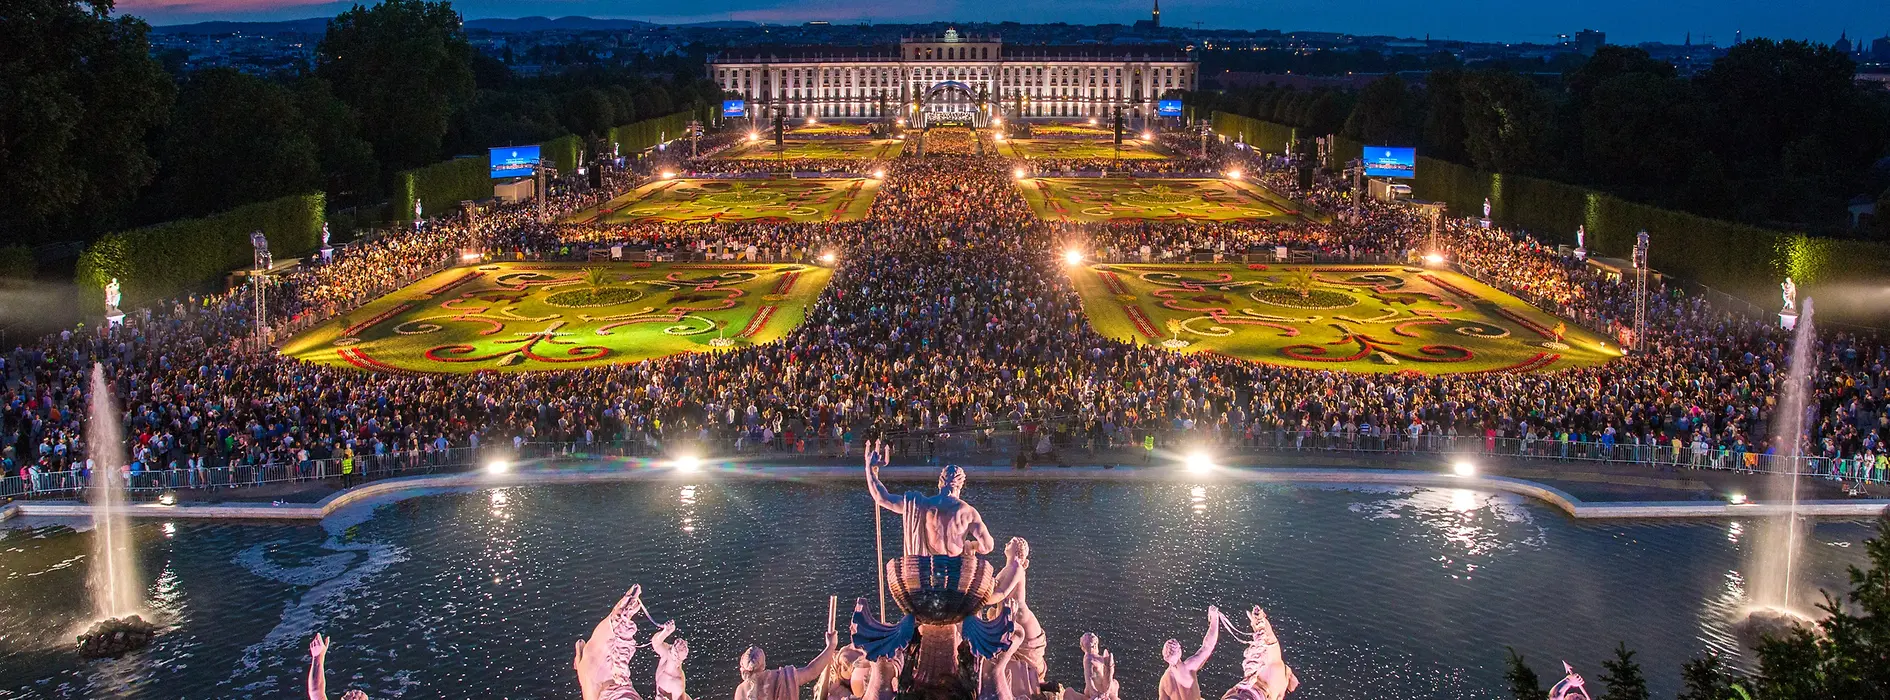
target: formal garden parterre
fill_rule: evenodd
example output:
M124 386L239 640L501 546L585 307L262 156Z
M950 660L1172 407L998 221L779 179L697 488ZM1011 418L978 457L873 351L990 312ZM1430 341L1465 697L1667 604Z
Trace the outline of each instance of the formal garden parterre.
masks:
M1301 221L1300 212L1293 203L1261 187L1237 180L1198 178L1050 178L1037 177L1018 180L1025 199L1040 218L1053 221L1089 223L1126 220L1222 222L1231 221Z
M1110 138L1094 139L1080 139L1061 138L1057 139L1008 139L998 144L999 154L1012 158L1025 159L1048 158L1082 160L1115 159L1130 160L1164 160L1170 158L1166 154L1144 142L1126 139L1118 147Z
M485 370L523 371L572 368L628 362L763 343L782 337L803 321L805 311L832 277L830 268L795 264L607 263L597 264L506 262L448 269L308 331L282 346L284 354L309 361L376 371L461 373Z
M1092 327L1105 336L1138 343L1156 344L1186 352L1209 352L1249 361L1302 368L1374 373L1409 372L1444 374L1533 371L1600 365L1620 355L1607 339L1568 325L1512 296L1454 272L1397 266L1321 265L1219 264L1097 264L1070 267Z
M758 223L811 223L853 221L866 216L881 181L868 178L678 179L655 181L600 205L576 213L566 221L574 223L641 223L654 222L687 223L720 221Z
M712 160L778 160L791 161L800 159L819 160L884 160L897 156L902 148L902 142L895 139L871 139L831 138L788 140L777 146L772 139L763 138L736 145L716 154Z

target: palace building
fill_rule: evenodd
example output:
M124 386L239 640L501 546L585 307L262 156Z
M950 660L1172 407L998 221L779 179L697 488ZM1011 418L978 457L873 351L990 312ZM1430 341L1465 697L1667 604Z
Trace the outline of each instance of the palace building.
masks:
M1034 119L1110 116L1118 106L1128 118L1152 118L1156 100L1176 91L1195 89L1199 66L1192 53L1176 45L1007 45L998 37L967 36L949 28L942 36L906 37L895 46L761 46L730 49L709 59L707 74L729 94L749 101L752 116L762 116L761 108L780 109L788 118L875 119L906 116L918 109L930 115L974 117L981 124L992 116Z

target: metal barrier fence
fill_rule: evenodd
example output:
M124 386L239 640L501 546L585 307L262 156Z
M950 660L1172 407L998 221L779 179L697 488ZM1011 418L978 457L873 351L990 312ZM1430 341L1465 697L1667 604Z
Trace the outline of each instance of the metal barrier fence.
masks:
M1580 463L1639 465L1658 470L1689 469L1823 478L1858 484L1884 484L1890 476L1882 461L1861 458L1785 457L1693 444L1642 444L1390 433L1345 435L1326 431L1271 428L1232 432L1200 430L1157 436L1152 450L1145 447L1143 434L1014 429L1006 427L906 433L887 437L894 464L1007 463L1016 467L1080 464L1170 465L1198 451L1221 463L1282 454L1516 459L1545 464ZM860 460L861 444L832 438L787 439L780 434L765 443L745 436L711 441L644 439L612 442L503 444L296 462L140 471L130 475L128 488L134 500L153 500L166 491L195 490L219 491L286 483L332 481L342 487L390 477L471 471L501 460L512 463L665 459L694 454L708 460L855 464ZM69 499L81 497L88 484L80 471L65 471L0 477L0 499Z

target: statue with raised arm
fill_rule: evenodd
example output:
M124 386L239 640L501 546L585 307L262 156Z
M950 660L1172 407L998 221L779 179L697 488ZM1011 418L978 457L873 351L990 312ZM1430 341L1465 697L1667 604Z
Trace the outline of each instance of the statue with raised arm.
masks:
M672 620L664 623L649 640L650 647L658 658L654 681L656 700L689 700L686 690L686 679L682 665L690 652L686 638L669 641L676 629L676 622Z
M992 552L994 542L978 511L960 497L967 476L964 469L956 465L948 465L940 471L937 495L925 496L916 491L893 495L879 479L879 463L874 459L880 447L870 442L867 446L866 473L869 490L877 506L902 515L904 554L923 556L940 555L958 557L969 551L975 555Z
M1247 613L1254 633L1242 655L1243 680L1223 695L1223 700L1280 700L1298 687L1298 678L1283 661L1281 647L1268 618L1259 606L1255 606Z
M583 700L641 700L633 687L630 676L630 661L635 652L637 627L633 617L642 609L640 586L633 585L616 604L608 615L596 625L589 639L577 642L573 666L578 675Z
M739 669L742 680L733 694L734 700L798 700L800 687L817 679L828 667L837 650L837 632L829 631L826 636L826 644L820 655L806 665L800 667L788 666L772 669L767 668L765 654L760 647L751 647L741 656Z
M1027 570L1030 564L1030 545L1024 538L1012 537L1005 548L1007 563L998 575L993 593L986 601L986 605L996 605L1008 602L1013 625L1011 651L992 667L1002 689L1012 697L1027 697L1037 692L1047 672L1045 657L1047 638L1040 623L1027 604L1026 591Z
M1551 689L1548 696L1549 700L1591 700L1585 689L1585 681L1568 663L1564 661L1565 677L1556 683Z
M1789 313L1796 313L1796 305L1797 289L1795 284L1792 279L1788 276L1781 285L1782 295L1784 303L1783 311Z
M1100 647L1099 638L1093 633L1084 633L1079 640L1079 647L1083 653L1083 687L1080 693L1073 689L1065 689L1064 700L1119 700L1119 683L1114 679L1115 667L1112 653Z
M121 287L119 280L116 278L111 278L107 284L103 287L104 301L108 313L117 311L122 300Z
M311 662L307 679L307 695L309 700L327 700L325 680L325 655L330 645L330 639L318 633L310 641ZM342 695L341 700L368 700L366 693L358 689L350 689Z
M1193 655L1184 658L1181 644L1175 639L1167 639L1163 646L1162 654L1167 666L1159 682L1158 700L1200 700L1201 696L1197 674L1211 655L1217 643L1222 621L1222 613L1216 606L1209 606L1207 613L1209 628L1198 651Z
M1482 218L1486 220L1490 219L1492 210L1490 199L1486 197L1483 202L1482 211L1483 215Z

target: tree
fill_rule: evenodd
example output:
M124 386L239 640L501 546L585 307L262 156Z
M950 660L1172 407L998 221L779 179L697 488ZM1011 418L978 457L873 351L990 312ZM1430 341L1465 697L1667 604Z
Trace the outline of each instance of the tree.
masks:
M1511 72L1487 71L1469 75L1462 86L1466 152L1474 165L1489 172L1526 174L1540 171L1546 164L1546 137L1555 129L1551 123L1553 112L1546 96L1528 79Z
M1433 73L1428 80L1425 94L1426 104L1421 130L1421 146L1435 157L1460 163L1468 161L1466 146L1467 136L1464 117L1464 97L1463 90L1467 75L1460 71L1452 69Z
M1390 75L1371 82L1359 93L1357 101L1345 123L1344 134L1365 144L1411 145L1416 143L1417 123L1415 119L1419 114L1415 100L1404 80L1395 75Z
M1706 656L1690 660L1684 664L1682 671L1683 689L1675 700L1731 700L1732 691L1731 679L1726 670L1723 661L1714 653Z
M369 8L357 5L332 19L317 51L317 74L332 85L334 93L354 111L363 133L386 172L419 166L441 159L443 142L453 113L471 100L474 90L471 49L457 13L449 3L420 0L385 0Z
M1601 679L1606 691L1601 695L1601 700L1650 700L1645 677L1638 663L1633 659L1635 652L1627 648L1623 642L1617 646L1614 659L1602 662L1605 672Z
M349 107L334 94L332 87L326 80L310 75L299 79L294 87L299 107L309 126L309 135L315 146L331 204L343 206L377 201L380 197L379 170L372 146L361 138L358 123Z
M140 189L150 182L157 167L145 144L150 133L164 123L172 98L171 81L149 51L146 23L131 17L112 18L112 0L11 0L0 5L0 85L0 192L6 192L6 204L0 207L0 239L21 243L82 235L118 224Z
M152 209L167 218L199 216L247 204L320 189L324 183L316 145L293 93L282 85L223 67L195 71L181 88L169 128L160 145L162 172L151 194Z
M1506 648L1506 660L1507 668L1505 678L1509 683L1514 700L1546 700L1548 696L1547 691L1541 687L1539 677L1526 663L1523 657L1512 648Z

